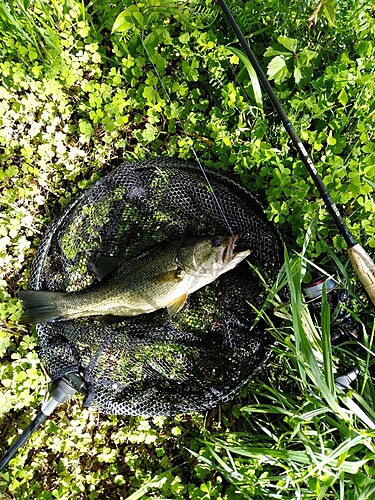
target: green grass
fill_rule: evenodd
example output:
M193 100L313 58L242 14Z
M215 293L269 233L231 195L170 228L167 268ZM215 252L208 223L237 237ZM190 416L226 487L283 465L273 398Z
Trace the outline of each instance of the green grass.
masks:
M288 242L284 269L270 296L271 307L266 318L275 343L269 364L238 397L203 414L147 419L99 415L82 407L81 398L73 398L36 432L0 476L0 494L5 500L54 499L245 499L372 499L375 495L374 435L375 415L373 314L349 266L343 244L301 162L297 158L266 97L260 94L255 77L212 2L155 0L112 2L0 0L0 277L0 450L4 450L37 413L49 383L39 356L36 334L17 322L22 311L16 291L26 284L34 252L47 225L76 195L122 160L135 161L163 156L193 157L192 145L205 166L219 169L243 183L265 203L267 217L278 224ZM347 0L317 2L233 1L229 3L295 126L356 238L371 252L375 245L374 216L374 64L375 55L373 6ZM329 307L324 300L320 321L312 317L301 295L301 281L308 282L312 271L311 261L324 268L326 264L351 288L350 314L362 330L361 342L331 346ZM336 375L355 365L361 373L346 393L334 385ZM286 284L290 291L290 304L281 305L277 287ZM284 318L283 328L275 328L274 310ZM315 26L308 22L313 12L317 17Z
M374 388L370 373L372 363L368 356L365 362L351 351L352 346L332 348L329 339L329 322L327 318L327 304L323 302L322 323L318 326L312 319L309 311L301 299L301 279L302 259L298 256L291 260L286 256L286 272L291 293L291 303L286 314L291 317L285 330L274 332L278 342L275 347L277 366L269 379L253 385L250 389L255 400L252 404L243 406L238 412L246 421L245 431L224 433L204 439L205 449L209 453L199 459L214 468L238 489L245 498L322 498L343 499L370 498L375 490L375 481L372 476L373 472L375 419L374 404ZM357 392L351 388L347 393L335 388L334 379L336 370L344 370L341 365L342 351L347 350L353 359L361 364L361 382L357 384ZM362 356L370 339L365 334Z

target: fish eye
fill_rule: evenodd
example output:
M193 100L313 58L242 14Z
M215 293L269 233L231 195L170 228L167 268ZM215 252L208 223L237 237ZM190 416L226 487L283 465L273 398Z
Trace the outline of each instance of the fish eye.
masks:
M222 243L222 242L221 238L214 238L212 241L212 247L219 247Z

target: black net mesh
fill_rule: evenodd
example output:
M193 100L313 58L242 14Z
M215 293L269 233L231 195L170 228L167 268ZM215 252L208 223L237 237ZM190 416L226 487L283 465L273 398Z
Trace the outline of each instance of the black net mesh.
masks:
M94 317L37 325L42 359L50 376L54 380L72 371L80 371L90 390L85 403L104 413L135 415L171 415L209 408L237 393L260 367L267 357L271 338L260 322L252 329L256 314L249 303L260 309L267 294L258 274L245 261L209 285L190 295L184 308L174 316L169 317L166 310L130 318L118 318L110 322ZM29 288L34 290L79 291L98 283L91 266L100 256L109 255L131 258L159 242L188 236L228 234L227 220L233 232L240 235L237 250L252 249L249 260L268 284L273 282L282 264L282 241L277 229L266 219L258 202L244 189L218 174L208 173L212 191L197 164L180 160L164 159L135 164L125 163L97 182L68 207L65 211L47 230L32 267ZM212 193L220 203L221 211Z

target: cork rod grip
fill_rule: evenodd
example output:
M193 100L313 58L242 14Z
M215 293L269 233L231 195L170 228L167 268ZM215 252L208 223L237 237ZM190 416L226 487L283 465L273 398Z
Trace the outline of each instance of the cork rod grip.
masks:
M357 275L365 289L371 301L375 306L375 264L367 253L359 244L356 244L348 249L348 255L352 265Z

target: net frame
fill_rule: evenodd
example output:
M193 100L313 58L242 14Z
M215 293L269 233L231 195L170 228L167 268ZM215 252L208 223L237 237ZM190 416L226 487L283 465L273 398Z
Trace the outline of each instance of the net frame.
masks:
M48 228L36 254L30 275L29 289L75 291L98 285L91 265L102 255L133 257L162 241L184 237L228 234L227 223L235 234L239 233L238 250L251 249L250 262L257 272L245 261L209 285L189 296L186 306L174 317L169 317L165 310L132 318L113 318L109 321L94 317L36 325L41 350L41 358L51 379L56 380L71 372L80 373L90 391L83 404L104 413L151 416L156 415L172 415L208 409L238 393L265 364L269 356L272 337L261 321L253 328L256 315L252 306L259 309L266 299L267 291L260 277L270 285L274 282L283 262L283 241L277 227L268 220L259 201L239 184L216 172L206 171L204 176L197 162L166 158L137 163L123 163L78 196Z

